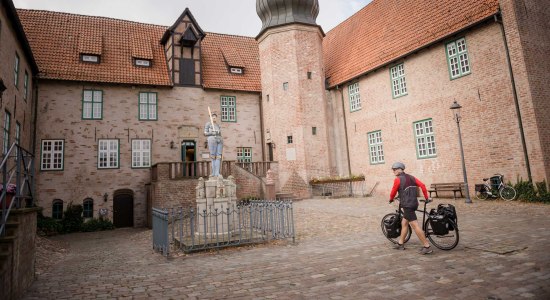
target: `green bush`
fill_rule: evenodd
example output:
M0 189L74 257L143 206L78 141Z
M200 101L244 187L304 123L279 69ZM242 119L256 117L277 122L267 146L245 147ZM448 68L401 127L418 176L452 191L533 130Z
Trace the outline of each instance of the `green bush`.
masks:
M73 205L71 201L68 206L63 216L61 223L63 227L62 231L65 233L80 232L83 223L83 219L82 215L83 209L82 205L76 204L78 205Z
M84 223L83 222L82 228L81 226L82 231L87 232L97 231L110 230L114 229L114 225L113 224L110 220L101 218L97 219L94 218L89 220Z
M46 236L56 235L62 231L62 224L58 220L48 217L42 216L44 215L40 212L37 216L37 232L39 235Z
M517 199L518 199L530 202L537 202L550 203L550 194L548 191L547 185L545 181L534 183L528 181L524 181L523 179L518 177L517 183L513 186L517 192Z

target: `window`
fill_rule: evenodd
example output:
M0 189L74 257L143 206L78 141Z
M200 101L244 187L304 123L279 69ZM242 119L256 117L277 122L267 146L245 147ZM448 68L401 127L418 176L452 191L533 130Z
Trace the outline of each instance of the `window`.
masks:
M20 145L20 133L21 127L19 122L16 122L15 135L15 141L17 145ZM16 153L15 151L16 157L18 153L18 148L16 147L15 149Z
M252 148L248 147L241 147L237 148L237 161L241 163L246 162L252 162Z
M141 140L137 139L132 141L132 168L146 168L151 166L151 140Z
M5 111L5 115L4 124L3 129L4 127L3 144L3 153L5 156L9 150L10 145L9 144L10 125L11 123L11 114L7 111Z
M348 86L349 99L350 103L350 110L351 112L356 111L361 109L361 103L359 91L359 86L358 82Z
M41 151L41 170L62 170L64 161L64 140L42 140Z
M20 59L17 53L16 53L15 57L14 74L14 81L15 87L18 87L18 81L19 71L20 63Z
M119 168L119 140L113 140L115 139L107 140L108 139L101 140L100 138L98 148L98 168L101 169L115 168Z
M232 68L234 67L230 68L230 72L234 74L241 74L243 73L243 69L241 68Z
M284 82L283 85L283 90L286 90L284 91L288 90L288 82Z
M81 60L82 62L95 63L99 63L100 61L100 59L98 55L88 55L82 54L81 56Z
M465 38L462 38L455 41L451 42L446 45L446 51L451 79L457 78L466 75L470 73L470 66Z
M392 88L392 94L393 98L395 98L403 96L407 94L407 90L405 78L404 64L403 63L398 65L391 68L390 71L391 80Z
M134 62L135 66L144 67L151 67L151 60L141 59L134 59Z
M52 218L55 219L61 220L63 216L63 201L58 199L57 199L53 201L52 206Z
M236 122L236 97L232 96L221 96L221 121L226 122Z
M307 72L307 79L312 79L312 72L308 71L310 72Z
M93 218L93 199L89 198L88 198L83 201L83 218Z
M417 154L419 158L436 157L436 152L435 139L433 127L432 119L426 119L428 120L419 121L414 123L414 130L416 142Z
M29 72L25 71L24 76L24 94L23 96L24 100L27 100L28 92L28 88L29 78L28 73Z
M83 90L83 104L82 119L102 119L103 100L102 91L98 90Z
M157 93L151 92L139 92L139 120L157 120Z
M317 128L316 127L312 127L312 135L316 135L317 131Z
M288 144L292 144L293 142L293 136L289 135L291 136L287 136L287 142Z
M368 138L370 161L371 164L379 164L384 163L384 156L381 131L373 131L375 132L370 132L367 134Z

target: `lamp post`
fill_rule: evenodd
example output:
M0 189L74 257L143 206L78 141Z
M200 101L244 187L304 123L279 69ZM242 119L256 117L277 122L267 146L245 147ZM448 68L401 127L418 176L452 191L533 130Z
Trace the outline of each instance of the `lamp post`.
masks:
M466 168L465 164L464 153L461 134L460 124L461 116L460 114L462 106L455 101L454 102L450 108L452 110L454 118L457 124L460 149L462 162L463 174L465 186L466 199L465 203L472 203L472 201L470 197L468 184Z

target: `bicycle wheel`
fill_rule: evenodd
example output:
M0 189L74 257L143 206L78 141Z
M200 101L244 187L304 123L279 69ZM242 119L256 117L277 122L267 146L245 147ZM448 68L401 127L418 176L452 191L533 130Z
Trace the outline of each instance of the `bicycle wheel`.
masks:
M505 186L498 192L500 193L500 197L507 201L509 201L514 200L516 196L516 192L515 189L509 186Z
M400 217L396 215L398 214L396 213L392 213L385 215L382 219L381 224L381 228L383 233L385 237L393 243L396 244L398 243L399 237L395 238L392 238L388 237L386 229L384 225L385 224L384 221L389 219L393 217ZM409 223L408 228L408 230L404 243L408 242L409 238L410 240L411 234L412 229Z
M486 200L489 196L486 191L476 191L475 193L475 197L479 200Z
M444 235L436 235L433 231L431 224L428 219L425 224L426 234L431 243L438 248L442 250L450 250L456 247L459 241L459 231L457 225L452 220L448 220L448 227L455 229L451 231Z

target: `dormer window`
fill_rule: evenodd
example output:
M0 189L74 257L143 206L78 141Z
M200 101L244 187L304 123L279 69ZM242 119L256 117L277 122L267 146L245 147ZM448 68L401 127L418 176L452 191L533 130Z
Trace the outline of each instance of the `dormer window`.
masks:
M84 62L93 63L97 63L97 65L100 61L100 57L99 55L95 55L81 54L81 61Z
M243 73L243 69L241 68L231 67L230 70L231 73L236 74L241 74Z
M134 65L140 67L151 67L151 60L145 59L139 59L135 58L134 61Z

